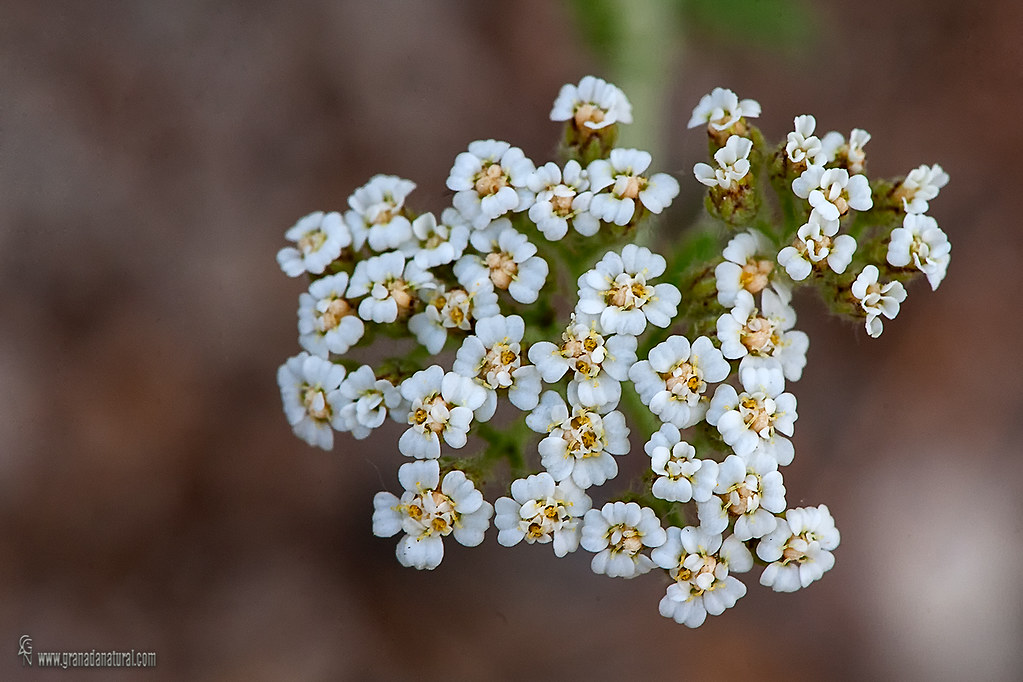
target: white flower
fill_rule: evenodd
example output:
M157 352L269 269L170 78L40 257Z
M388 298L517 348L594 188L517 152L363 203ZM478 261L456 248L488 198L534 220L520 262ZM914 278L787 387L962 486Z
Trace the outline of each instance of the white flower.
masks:
M319 211L303 217L285 233L286 239L296 243L297 247L285 247L278 252L277 260L284 273L291 277L296 277L305 272L316 274L322 274L327 266L338 257L343 249L352 244L352 236L337 212L326 213Z
M851 208L861 211L869 210L873 205L869 183L865 175L854 175L850 177L849 171L843 168L833 168L827 169L819 165L810 165L792 184L793 191L799 198L808 199L811 206L819 211L822 218L826 220L836 220Z
M571 121L579 131L594 131L616 123L632 123L631 104L620 89L602 79L592 76L584 76L578 85L567 84L563 85L550 113L550 121Z
M529 350L528 356L540 372L543 382L552 383L559 382L567 371L573 371L572 377L580 404L592 408L617 405L621 395L621 382L628 378L629 369L636 361L637 340L635 336L619 334L606 337L598 330L599 323L595 320L588 325L577 322L573 319L562 335L562 342L560 346L544 341L535 343Z
M708 422L717 427L724 441L731 446L736 454L748 460L757 451L764 452L771 456L782 466L790 464L794 455L793 443L783 436L792 436L796 416L796 398L790 393L784 392L784 381L780 372L770 367L751 367L740 370L740 377L744 390L740 395L728 384L719 385L712 400L706 417Z
M363 365L348 375L339 388L341 404L340 414L346 429L357 439L363 439L369 436L372 430L380 426L389 414L393 420L403 422L408 409L399 389L385 379L377 378L371 367Z
M821 141L820 161L829 164L837 162L852 174L862 173L865 167L865 154L864 147L871 137L867 131L858 128L851 131L848 143L840 133L834 131L827 133Z
M705 413L708 401L703 398L709 384L723 381L730 374L730 367L722 354L707 337L701 336L692 343L684 336L674 335L651 349L647 360L636 362L629 371L629 377L633 382L642 402L664 422L672 424L679 428L687 428L699 422Z
M384 323L393 322L410 311L419 289L432 287L433 276L413 261L407 263L403 254L397 250L359 261L355 267L346 296L350 299L366 296L359 304L358 313L363 320Z
M820 268L824 263L838 274L843 274L851 261L856 248L856 241L852 236L846 235L835 236L839 228L839 219L827 220L816 207L811 212L807 223L800 226L792 245L784 247L778 254L778 261L794 281L805 280L815 268Z
M298 316L299 339L301 347L313 354L325 358L329 358L329 353L344 354L361 339L364 333L364 323L356 314L356 310L345 297L349 282L348 273L342 272L334 275L323 277L313 282L307 293L300 294Z
M675 582L669 586L659 605L661 615L693 629L702 625L708 615L719 615L732 606L747 593L745 585L729 573L749 571L753 565L752 555L742 542L732 536L722 542L721 533L709 533L701 528L689 526L682 528L668 527L666 541L651 552L651 559L660 567L666 570Z
M903 227L892 230L887 255L887 262L894 267L907 267L911 263L919 270L925 274L932 290L936 290L945 276L949 262L951 246L944 232L938 227L937 223L932 217L916 214L907 214L903 221Z
M774 291L766 289L761 292L762 312L756 308L752 294L744 290L737 293L733 309L719 318L716 325L722 353L726 359L743 359L740 368L762 364L752 358L770 359L779 363L786 379L790 381L798 381L805 366L809 340L806 333L792 329L796 319L795 310L784 302Z
M772 251L768 240L759 230L750 229L745 232L735 235L728 243L722 253L724 260L715 267L715 277L718 302L725 307L734 307L738 292L744 289L752 294L757 294L770 284L786 304L791 298L791 291L779 278L771 276L775 269L772 260L757 257Z
M649 152L633 149L616 148L611 150L609 159L596 159L586 168L589 175L590 189L594 194L589 207L590 213L606 222L622 226L629 224L639 213L640 205L652 213L660 214L679 193L679 184L673 177L665 173L658 173L648 177L644 174L652 161ZM609 187L609 192L601 192Z
M309 444L329 451L333 446L333 429L341 431L346 430L346 425L340 413L342 397L338 390L344 380L346 372L344 367L317 356L304 352L289 359L278 369L277 378L285 414L296 435Z
M860 303L862 308L866 314L866 329L869 335L874 338L879 337L883 330L883 324L880 318L881 315L893 320L899 312L901 302L905 300L907 294L903 285L899 281L894 281L881 285L878 280L880 270L874 265L870 264L864 267L851 287L851 293Z
M705 163L697 163L693 169L696 179L703 184L712 187L718 186L723 190L729 190L739 181L747 175L750 169L750 163L748 159L753 144L751 140L737 135L731 135L724 146L714 153L714 158L718 165L716 169Z
M439 224L432 212L421 215L411 223L412 238L400 246L400 250L408 257L413 259L420 268L427 269L452 262L461 256L468 243L470 228L468 224L454 208L446 208L442 214L442 219Z
M707 124L711 130L721 132L729 129L743 118L752 118L759 117L761 110L760 104L754 100L750 99L739 100L736 94L730 90L716 87L710 94L703 96L698 104L694 109L687 127L692 128Z
M579 301L576 308L576 314L599 316L601 328L608 333L627 334L637 336L645 330L647 322L665 329L676 314L681 295L674 285L666 283L651 286L646 282L663 274L666 267L665 259L646 248L629 243L620 253L608 252L596 266L578 279Z
M589 184L587 173L576 160L568 160L563 171L552 161L534 171L527 183L530 190L536 193L536 198L528 213L529 217L549 241L557 241L566 236L570 222L575 231L584 236L592 236L598 232L600 225L599 219L588 211L594 193L587 191Z
M631 578L648 572L656 564L648 557L640 552L644 547L655 548L665 543L666 534L653 511L634 502L626 503L618 501L606 503L601 509L591 509L585 514L581 543L584 549L596 553L591 563L591 568L595 573L616 577Z
M382 175L374 175L366 184L356 190L348 199L350 210L345 213L345 221L352 233L357 249L367 242L373 251L382 252L395 249L412 237L411 223L404 213L404 200L416 187L414 182L394 176Z
M509 220L502 218L491 223L485 229L474 231L470 238L473 247L480 253L484 255L482 259L471 255L465 255L455 264L455 274L461 280L467 279L489 278L495 288L508 291L512 298L521 303L532 303L536 301L540 289L544 286L549 270L547 262L536 254L537 248L525 236L514 229Z
M498 542L504 546L513 546L524 539L530 544L537 542L544 544L553 542L555 556L562 557L578 548L581 531L581 519L592 506L590 498L570 481L556 482L546 471L517 480L511 484L511 498L503 497L496 500L494 524L499 529Z
M737 540L744 541L764 536L774 530L777 522L775 514L785 510L785 490L782 474L777 470L778 464L774 458L761 451L746 459L734 454L728 456L719 466L714 496L698 505L698 514L701 528L712 533L722 532L727 528L730 518L734 519L734 534Z
M456 193L453 200L454 206L474 228L482 229L491 221L510 211L522 211L528 209L534 198L527 186L527 180L535 169L533 164L518 147L513 147L508 143L491 139L475 141L469 144L468 151L458 154L445 185Z
M573 405L571 411L560 395L553 391L547 391L542 395L539 405L526 419L527 426L536 432L548 434L538 445L542 466L559 482L570 479L583 490L593 485L601 485L618 474L618 466L613 456L628 454L630 447L628 436L630 431L621 412L614 411L604 414L579 405Z
M939 190L945 186L949 180L949 175L936 163L934 166L922 165L910 172L895 192L895 196L901 200L906 213L915 214L924 214L928 209L928 202L937 197Z
M760 583L778 592L793 592L821 578L835 563L831 552L840 544L840 534L827 506L822 504L817 507L794 508L786 511L784 518L779 518L776 529L761 539L756 550L757 556L769 564L761 575Z
M399 468L398 477L405 491L400 499L389 492L379 492L374 496L373 534L379 537L390 537L404 530L404 535L397 545L396 556L403 566L431 570L439 565L443 557L443 536L452 535L460 544L472 548L482 542L494 510L463 472L458 470L449 471L441 481L437 461L417 461L404 464Z
M399 449L404 455L418 459L437 459L440 455L440 443L441 437L452 448L461 448L466 444L467 435L474 411L482 405L486 398L486 391L471 379L452 372L445 373L440 366L434 365L417 373L400 384L401 395L411 404L406 422L411 426L399 438Z
M816 126L816 121L813 115L802 115L794 118L794 131L787 134L787 143L785 149L788 160L794 164L803 164L810 165L816 163L816 159L821 153L822 148L820 139L813 134Z
M715 460L697 458L695 448L681 438L681 434L678 428L671 424L663 424L644 446L645 451L651 459L651 469L657 476L652 486L652 494L658 498L673 502L703 502L711 499L718 475L718 464Z
M472 272L459 274L456 267L456 275L461 286L448 289L442 284L430 289L422 289L421 296L426 302L425 310L412 316L409 322L409 329L423 346L432 354L440 353L446 343L449 329L471 330L474 321L500 313L497 296L489 279L474 276Z
M475 410L475 418L480 421L489 421L496 409L499 389L507 389L509 399L519 410L530 411L538 405L541 388L540 375L536 367L522 364L521 342L525 327L522 318L516 315L508 316L496 315L476 321L475 335L466 338L459 349L452 370L457 373L474 379L486 391L486 398L483 404Z

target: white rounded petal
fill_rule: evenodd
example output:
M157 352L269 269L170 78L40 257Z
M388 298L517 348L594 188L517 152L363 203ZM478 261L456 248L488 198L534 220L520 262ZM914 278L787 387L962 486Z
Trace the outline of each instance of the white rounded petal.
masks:
M416 538L406 535L398 544L396 550L397 559L403 566L415 568L421 570L432 570L440 564L443 558L443 543L441 537L433 535Z

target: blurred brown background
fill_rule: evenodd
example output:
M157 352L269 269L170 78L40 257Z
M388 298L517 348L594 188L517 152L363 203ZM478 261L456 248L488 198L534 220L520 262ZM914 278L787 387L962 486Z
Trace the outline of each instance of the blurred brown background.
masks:
M954 244L949 275L937 293L917 281L898 319L874 342L860 328L827 318L813 299L800 300L800 327L812 335L809 365L800 384L795 463L785 471L789 505L828 503L843 534L835 569L805 592L777 596L747 576L749 595L694 632L658 616L661 579L612 580L590 574L588 552L557 561L548 547L500 549L493 534L475 551L448 541L445 562L431 574L402 569L393 558L394 541L371 536L371 498L378 489L397 491L396 425L369 442L340 437L332 454L309 448L293 436L281 412L275 368L299 350L294 318L301 284L282 275L273 259L287 227L310 210L342 208L349 193L378 171L416 180L415 206L439 212L449 200L443 184L454 156L475 138L506 138L539 162L549 159L559 128L545 119L559 86L591 72L613 78L630 94L629 69L584 42L573 7L562 3L228 2L0 2L0 610L0 678L6 679L385 680L416 679L778 679L1019 680L1023 674L1021 411L1020 188L1023 183L1023 4L937 1L777 4L777 12L800 11L802 36L780 49L694 21L669 35L670 51L639 42L628 48L667 66L634 85L661 96L663 109L636 113L664 121L654 162L683 180L672 222L685 224L701 203L689 170L705 150L703 135L683 128L698 98L718 84L761 102L766 136L780 140L797 114L814 113L820 130L867 128L870 174L892 176L938 161L953 178L930 209ZM131 648L158 652L156 670L92 675L22 669L16 642L27 632L38 650Z

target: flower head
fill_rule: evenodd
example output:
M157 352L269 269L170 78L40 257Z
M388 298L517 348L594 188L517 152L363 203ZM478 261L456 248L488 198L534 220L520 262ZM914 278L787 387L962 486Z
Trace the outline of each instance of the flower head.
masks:
M527 304L535 302L540 290L544 285L549 271L548 263L536 254L538 249L525 236L514 229L509 220L503 218L494 221L483 230L474 231L470 238L473 246L482 258L466 254L455 264L455 272L460 280L488 278L497 290L507 290L514 300Z
M703 97L693 111L687 127L691 129L705 124L710 134L717 139L726 140L728 132L741 135L747 131L743 118L757 118L761 112L761 106L757 101L750 99L739 100L737 95L733 91L719 87Z
M373 251L383 252L395 249L412 237L411 223L404 210L405 199L416 187L414 182L391 175L374 175L366 184L356 190L348 200L350 210L345 213L345 222L352 233L356 247L361 248L362 244L367 242Z
M454 208L446 208L442 214L440 223L432 213L422 214L411 223L412 238L400 245L400 249L405 256L414 260L419 267L427 269L453 262L462 255L468 243L470 226Z
M474 228L482 229L493 220L510 211L522 211L528 209L534 198L527 186L528 179L535 169L533 164L518 147L513 147L508 143L491 139L471 142L467 150L457 156L446 183L448 188L456 192L453 202L455 207Z
M647 507L641 507L635 502L626 503L619 501L606 503L601 509L591 509L585 514L581 543L585 550L596 553L591 563L591 568L595 573L616 577L631 578L648 572L655 564L649 557L641 553L641 549L658 547L666 541L666 534L653 510Z
M806 587L823 576L835 564L832 552L840 544L840 534L827 506L822 504L817 507L796 508L787 510L783 517L779 517L775 530L762 538L756 548L757 556L769 564L761 575L760 583L778 592L792 592Z
M718 187L722 190L729 191L738 184L750 172L750 164L748 157L752 149L752 140L736 135L731 135L725 145L714 153L714 158L718 165L716 169L705 163L697 163L693 170L698 181L710 187Z
M746 593L745 585L729 573L750 571L753 564L752 555L742 542L732 536L722 541L721 533L711 533L702 528L688 526L684 528L668 527L665 543L651 551L651 558L660 567L666 570L674 582L668 588L659 605L661 615L693 629L702 625L708 615L719 615L732 606Z
M298 317L299 341L303 348L313 354L328 358L330 353L344 354L361 339L364 333L364 323L356 313L356 308L344 297L349 283L349 274L342 272L318 279L310 285L308 292L300 295Z
M938 164L932 166L922 165L910 172L896 190L894 195L901 201L906 213L915 214L924 214L928 209L928 202L937 197L939 191L949 182L949 176Z
M537 368L523 363L521 342L525 328L522 318L516 315L508 316L496 315L477 321L474 335L466 338L459 349L452 370L457 373L474 379L486 392L486 398L483 404L477 408L475 415L479 421L488 421L493 415L497 407L498 390L507 390L508 399L520 410L529 411L537 406L541 389L540 375Z
M752 294L745 290L738 291L732 311L721 316L717 322L717 337L721 344L721 353L728 359L742 358L741 369L750 366L777 363L788 381L798 381L806 362L809 338L804 332L792 329L796 320L796 311L772 290L766 289L761 292L761 309L757 308ZM771 363L762 363L759 359L770 360Z
M791 299L791 293L787 285L778 277L772 258L763 258L769 253L774 253L767 239L759 230L750 229L734 236L728 243L722 253L724 260L715 267L715 280L718 302L725 307L733 307L739 290L745 290L754 295L759 293L770 285L786 304Z
M937 223L932 217L916 214L907 214L903 221L903 226L892 231L887 254L887 262L894 267L906 267L911 264L925 274L932 290L936 290L945 276L949 262L951 246L944 232L938 227Z
M825 264L837 274L843 274L851 261L856 248L856 240L850 235L836 235L839 228L839 219L829 220L815 207L811 212L807 222L798 228L796 237L791 246L784 247L778 254L778 261L794 281L804 280L816 269L822 268Z
M512 546L523 540L530 544L537 543L545 544L553 542L554 553L560 557L576 550L579 544L582 517L590 510L592 503L589 497L569 480L556 483L551 475L545 471L522 479L517 479L511 485L511 497L501 497L495 503L496 514L493 522L499 530L498 542L505 546Z
M317 211L302 218L284 234L287 240L295 242L296 247L285 247L278 252L277 260L282 270L290 277L296 277L305 272L319 274L323 273L327 266L339 256L344 248L352 244L352 235L337 212L326 213Z
M802 115L794 118L794 131L788 133L785 151L787 159L793 164L807 166L818 163L817 158L821 153L822 148L821 141L814 133L816 125L815 117L811 115Z
M866 314L866 329L869 335L874 338L879 337L883 330L882 316L893 320L899 311L901 302L905 300L907 294L903 285L897 281L889 282L883 285L878 282L879 270L875 265L871 264L864 267L851 287L851 293L860 303L863 310Z
M810 205L819 211L821 218L825 220L836 220L851 208L861 211L869 210L873 205L869 183L865 175L851 175L845 168L830 168L826 170L824 166L810 165L792 184L793 191L798 197L809 200Z
M440 455L440 439L453 448L464 448L473 414L486 400L485 390L471 379L452 372L445 373L438 364L416 373L400 385L401 393L410 406L407 418L408 428L399 439L399 449L404 455L418 459L437 459Z
M628 334L605 335L601 333L598 319L586 324L577 322L574 317L563 333L560 345L545 341L535 343L529 350L529 358L536 366L545 382L552 383L559 382L566 372L571 371L576 393L580 404L595 408L607 405L616 406L621 396L621 382L628 378L629 369L636 361L637 338Z
M360 261L356 265L346 295L350 300L365 296L358 306L358 314L361 319L378 323L389 323L410 314L420 288L432 288L433 276L414 262L408 262L400 251L392 251Z
M526 423L533 431L547 435L538 445L542 466L559 482L570 479L580 488L586 489L593 485L601 485L618 474L618 466L613 456L629 453L629 429L621 412L604 410L600 411L573 404L571 408L556 391L547 391L541 397L540 403L526 419Z
M723 381L730 373L730 367L719 349L715 348L709 338L700 336L691 344L685 336L674 335L651 349L647 359L635 363L629 371L629 377L633 381L642 402L664 422L672 424L679 428L687 428L699 422L705 413L709 399L703 399L709 384Z
M796 416L796 398L790 393L784 392L784 381L779 370L769 367L750 367L740 371L740 377L744 391L738 394L731 385L723 384L718 386L707 413L707 421L717 427L723 439L738 456L748 459L756 452L764 452L773 457L779 465L785 466L791 463L794 453L793 445L785 436L792 436Z
M679 184L673 177L665 173L658 173L648 177L646 171L652 161L649 152L633 149L616 148L611 151L608 159L596 159L587 168L590 181L590 189L594 194L590 202L589 212L603 221L621 226L627 225L640 215L641 207L654 214L660 214L679 193Z
M408 405L404 400L399 389L386 379L377 377L370 366L363 365L349 374L338 389L340 396L340 415L346 431L350 431L355 439L365 439L376 428L382 425L388 415L395 421L403 423L408 410Z
M734 454L727 457L718 468L717 482L713 490L714 495L697 506L701 528L709 532L724 532L730 521L734 519L734 535L739 540L744 541L764 536L776 527L776 514L785 510L785 489L782 475L778 470L778 461L761 451L746 459Z
M423 289L419 294L426 304L424 310L412 316L409 322L409 329L430 353L435 354L442 350L447 340L449 330L470 331L476 320L495 315L500 312L497 296L490 280L474 271L459 269L456 264L456 275L459 285L448 288L442 284Z
M405 533L396 548L396 556L403 566L429 570L436 568L443 559L443 537L451 535L462 545L472 547L481 544L494 510L463 472L458 470L449 471L441 481L439 465L435 460L407 462L399 468L398 477L405 491L400 499L389 492L378 492L374 498L373 533L379 537L389 537L401 532Z
M563 85L550 113L550 121L571 121L576 130L585 133L595 131L616 123L632 123L631 105L622 91L614 85L594 76L584 76L578 85L568 84Z
M663 424L659 431L655 432L643 448L651 459L651 469L657 477L652 485L652 493L655 497L669 501L685 503L690 501L703 502L711 499L718 475L718 464L715 460L698 458L694 447L682 439L679 429L671 424Z
M645 330L647 322L662 328L667 327L676 313L682 295L674 285L666 283L651 286L648 282L664 273L666 263L663 257L635 244L627 244L620 253L608 252L596 266L578 279L579 302L576 308L576 316L587 315L599 317L601 327L608 333L639 335Z
M278 370L277 377L285 414L296 435L309 444L329 451L333 446L333 429L346 431L346 425L341 415L342 397L338 390L344 380L346 372L344 367L317 356L304 352L287 360Z
M548 241L557 241L566 236L570 224L582 236L592 236L599 231L600 220L588 210L594 193L588 191L589 185L588 174L576 160L570 160L565 164L564 171L551 161L534 171L527 183L530 190L536 193L535 201L529 210L529 216Z

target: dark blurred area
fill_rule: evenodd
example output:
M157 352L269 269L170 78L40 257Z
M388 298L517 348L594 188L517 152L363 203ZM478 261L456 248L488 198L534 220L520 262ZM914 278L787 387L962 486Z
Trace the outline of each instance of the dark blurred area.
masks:
M538 163L551 159L560 127L546 119L559 87L588 73L614 78L614 66L587 45L574 12L579 3L182 2L2 2L0 12L0 678L241 680L576 679L1019 680L1023 674L1022 522L1023 362L1013 340L1023 336L1018 284L1023 245L1018 202L1023 181L1023 3L936 1L778 4L805 12L805 45L776 50L725 33L683 29L659 79L665 127L654 164L679 176L684 189L665 227L687 224L700 206L700 189L688 170L705 154L705 138L683 127L699 97L720 84L764 105L759 124L769 139L781 140L798 114L815 113L819 132L865 127L870 175L896 176L924 163L941 163L952 179L929 209L954 244L948 277L937 292L916 281L900 314L875 342L861 328L829 317L813 297L799 299L800 327L811 335L810 361L800 384L795 461L785 472L789 506L828 504L843 535L835 569L806 591L778 596L745 575L749 593L734 608L694 632L657 615L665 583L655 574L625 582L591 574L586 551L558 561L548 547L500 548L493 533L472 551L448 541L443 564L430 574L401 568L393 557L395 541L371 536L372 494L399 490L395 424L366 442L340 436L332 453L311 449L292 435L281 411L275 369L299 350L295 318L301 284L282 275L274 259L286 229L308 211L344 208L348 194L377 172L415 180L414 206L438 212L450 202L443 184L455 155L474 139L493 137L517 144ZM125 649L157 651L155 670L93 673L26 670L16 652L20 635L31 634L38 650Z

